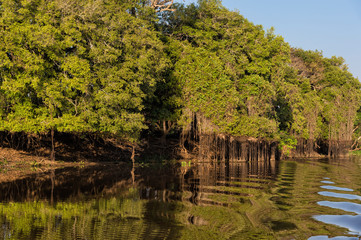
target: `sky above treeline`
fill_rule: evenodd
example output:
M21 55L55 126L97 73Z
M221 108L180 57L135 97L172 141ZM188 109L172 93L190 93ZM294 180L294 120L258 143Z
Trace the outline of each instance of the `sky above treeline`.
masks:
M340 56L344 58L348 66L351 73L361 81L361 0L223 0L223 5L230 10L236 10L250 21L257 25L262 25L265 30L274 27L277 35L283 36L285 40L293 47L301 48L305 50L317 50L322 51L325 57ZM175 0L178 2L188 4L197 2L197 0Z

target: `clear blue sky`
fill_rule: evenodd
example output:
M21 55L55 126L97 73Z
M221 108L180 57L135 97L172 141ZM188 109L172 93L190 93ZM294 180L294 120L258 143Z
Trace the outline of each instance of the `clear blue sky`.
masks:
M345 59L351 73L361 81L361 0L223 0L223 5L231 10L237 10L250 21L257 25L263 25L264 29L268 29L273 26L276 34L283 36L285 40L292 46L308 50L317 50L322 51L325 57L340 56ZM195 0L176 0L176 2L182 2L186 4L198 2Z

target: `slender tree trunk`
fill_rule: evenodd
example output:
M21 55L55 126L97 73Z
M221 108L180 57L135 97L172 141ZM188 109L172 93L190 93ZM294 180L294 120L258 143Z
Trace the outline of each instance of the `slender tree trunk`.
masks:
M50 155L51 161L55 161L55 154L54 137L54 126L52 126L51 129L51 157ZM53 117L54 105L50 105L50 110L51 124L55 124L53 122ZM53 98L52 101L54 101Z
M54 200L54 196L55 180L55 170L52 170L51 173L50 177L51 179L51 185L52 183L51 190L51 204L53 207Z
M168 132L167 129L166 122L164 119L163 124L163 128L161 140L162 147L165 147L166 145L166 137Z
M132 149L132 153L131 157L132 163L132 169L131 171L132 181L133 187L135 183L135 147L133 144Z
M328 156L331 157L331 153L332 143L331 136L332 138L331 130L331 126L329 123L329 136L328 151Z
M55 161L55 153L54 138L54 130L52 127L51 132L51 146L52 144L51 149L52 147L51 152L51 160L54 161Z

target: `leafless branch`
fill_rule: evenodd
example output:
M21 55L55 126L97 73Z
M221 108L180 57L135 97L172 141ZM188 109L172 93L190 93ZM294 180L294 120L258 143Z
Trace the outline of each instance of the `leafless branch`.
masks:
M358 127L354 128L352 132L354 133L358 128L360 126L356 126Z
M159 12L168 11L174 11L176 10L171 8L174 0L151 0L151 7L157 11Z
M358 146L358 142L361 138L361 136L356 139L351 147L352 150L354 148ZM357 147L356 150L358 149ZM355 150L356 149L354 149L354 150Z

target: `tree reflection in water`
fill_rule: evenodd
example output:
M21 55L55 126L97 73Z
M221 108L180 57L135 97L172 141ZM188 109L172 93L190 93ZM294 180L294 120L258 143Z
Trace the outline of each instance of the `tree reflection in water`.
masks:
M222 162L183 164L151 164L147 165L107 164L88 167L59 169L48 173L36 174L11 182L0 184L0 219L2 226L0 233L6 239L306 239L312 236L320 235L336 236L345 235L345 228L328 224L319 224L313 215L342 213L342 209L333 209L316 203L330 199L316 193L320 191L325 176L330 175L335 183L344 183L339 186L335 185L334 189L361 189L355 177L360 166L353 162L343 162L343 171L357 186L348 186L340 172L339 165L327 162L285 161L279 163L274 161L262 162L242 163Z

